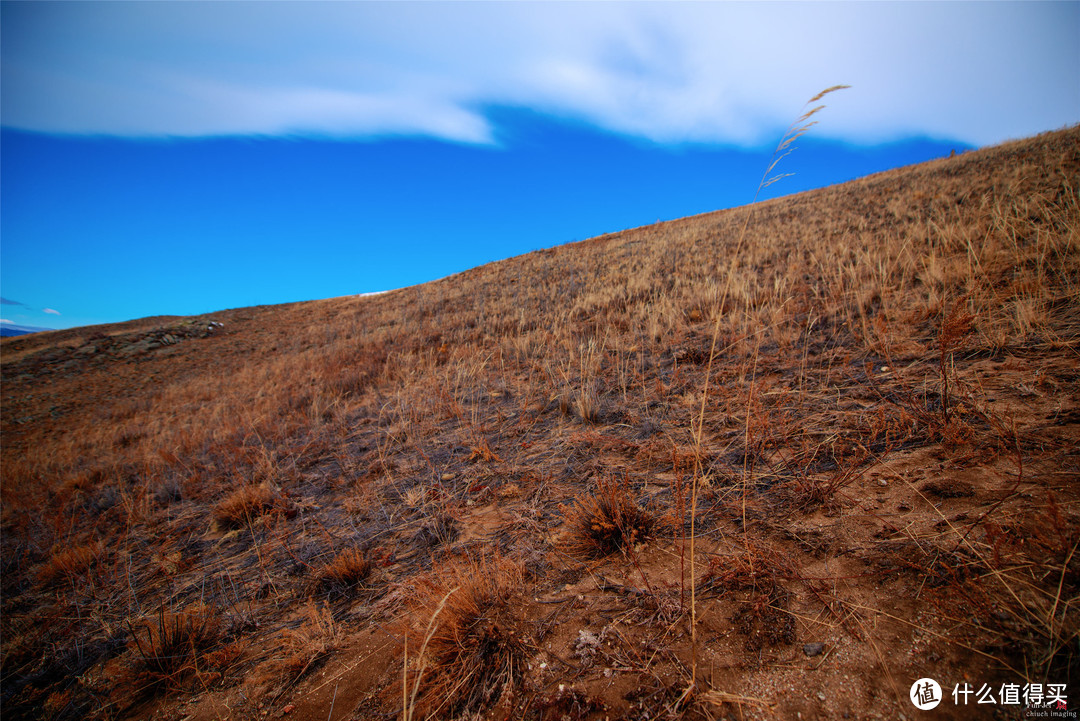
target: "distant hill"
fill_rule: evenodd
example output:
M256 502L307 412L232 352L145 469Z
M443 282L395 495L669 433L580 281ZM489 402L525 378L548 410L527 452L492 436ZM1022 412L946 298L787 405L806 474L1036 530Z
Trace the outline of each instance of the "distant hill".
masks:
M0 324L0 337L10 337L51 330L53 329L48 328L29 326L25 326L6 322Z

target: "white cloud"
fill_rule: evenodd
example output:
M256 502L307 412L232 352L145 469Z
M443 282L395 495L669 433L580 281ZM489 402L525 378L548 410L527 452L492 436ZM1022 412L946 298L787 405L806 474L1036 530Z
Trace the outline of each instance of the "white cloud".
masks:
M49 314L57 315L61 315L62 314L58 311L50 308L44 308L43 311L44 313Z
M192 136L222 134L422 135L470 143L491 142L495 132L483 109L491 105L515 105L585 121L605 129L658 141L763 142L791 120L804 100L826 86L845 82L855 89L834 97L822 134L868 142L918 133L984 144L1080 121L1080 36L1080 5L1073 3L331 3L6 3L3 30L3 124L51 132Z
M0 323L7 324L13 324L13 322L11 320L0 318Z

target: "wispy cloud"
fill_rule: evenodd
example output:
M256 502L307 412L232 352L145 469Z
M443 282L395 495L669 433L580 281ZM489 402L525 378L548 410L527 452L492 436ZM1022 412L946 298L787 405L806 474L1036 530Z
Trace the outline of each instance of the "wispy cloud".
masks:
M9 299L0 297L0 304L5 305L19 306L26 307L26 304L19 301Z
M851 83L857 89L836 101L826 133L852 140L880 140L909 135L930 135L983 144L1080 121L1078 3L423 3L278 3L10 3L5 6L2 49L3 124L47 132L131 135L306 134L364 137L392 134L422 135L469 143L491 143L498 135L485 110L494 105L519 106L583 121L608 130L662 142L686 141L752 143L772 136L804 98L833 83Z
M0 323L7 324L12 324L14 323L10 320L2 318L0 318Z
M45 308L44 307L43 312L47 314L57 315L61 315L62 314L58 311L54 309L50 308Z

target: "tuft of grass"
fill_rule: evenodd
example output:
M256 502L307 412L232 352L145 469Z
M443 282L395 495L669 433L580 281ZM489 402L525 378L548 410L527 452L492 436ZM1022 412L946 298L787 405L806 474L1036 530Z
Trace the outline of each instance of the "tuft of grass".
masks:
M595 424L599 422L601 406L599 396L595 388L591 385L586 385L576 396L574 400L574 409L581 420L588 423Z
M796 620L787 610L792 594L782 587L778 579L792 576L792 569L787 560L774 551L748 543L746 552L735 556L710 558L709 568L699 588L699 592L712 592L724 595L734 592L746 592L746 597L731 619L732 626L747 638L745 646L748 651L759 651L762 647L793 643L795 638Z
M599 482L595 495L580 498L571 516L571 536L568 542L569 549L577 554L593 558L601 558L612 554L632 551L638 545L646 543L652 536L658 524L656 516L648 511L640 508L630 496L625 483L610 479L603 479Z
M213 517L220 528L237 528L242 527L261 515L285 508L285 500L265 484L244 486L229 494L213 508Z
M339 593L360 586L371 576L372 564L359 549L353 548L340 553L332 560L317 570L312 583L313 593Z
M284 656L272 665L279 680L288 688L326 660L339 645L343 638L342 630L334 620L328 608L308 603L303 612L303 622L299 628L287 631L285 637Z
M72 579L83 576L96 565L103 551L103 547L99 541L93 543L76 545L65 549L57 549L54 553L38 572L38 581L46 585L52 584L61 580Z
M951 373L950 364L952 357L952 353L959 345L961 340L971 332L976 315L961 310L966 299L961 299L955 303L951 311L944 315L938 337L939 353L939 372L941 379L941 406L942 426L948 429L950 418L950 400L949 381Z
M532 645L527 635L520 594L523 577L522 568L516 563L497 557L478 562L456 563L445 568L425 594L421 608L432 618L425 644L420 653L415 682L427 675L418 699L414 692L413 705L418 701L427 718L454 718L488 708L516 686L522 677ZM429 607L439 598L437 609L433 613ZM406 717L411 717L411 703L406 709Z
M223 635L223 625L220 615L212 608L197 604L177 612L167 611L163 605L159 608L156 620L147 620L131 631L137 655L134 667L140 687L145 690L155 689L163 685L176 685L192 672L197 671L197 658L216 645Z

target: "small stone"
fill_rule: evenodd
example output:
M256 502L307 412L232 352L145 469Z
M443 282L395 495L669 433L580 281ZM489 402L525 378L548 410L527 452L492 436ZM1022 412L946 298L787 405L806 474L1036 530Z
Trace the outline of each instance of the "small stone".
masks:
M879 485L883 487L887 486L888 482L884 479L880 479L878 482Z
M823 692L818 692L817 696L819 700L823 702L826 701L827 697Z
M824 643L818 642L814 642L812 643L808 643L803 646L803 651L806 656L811 657L819 655L824 651Z
M441 479L444 482L450 481L456 478L456 474L451 472L447 472L442 474Z

